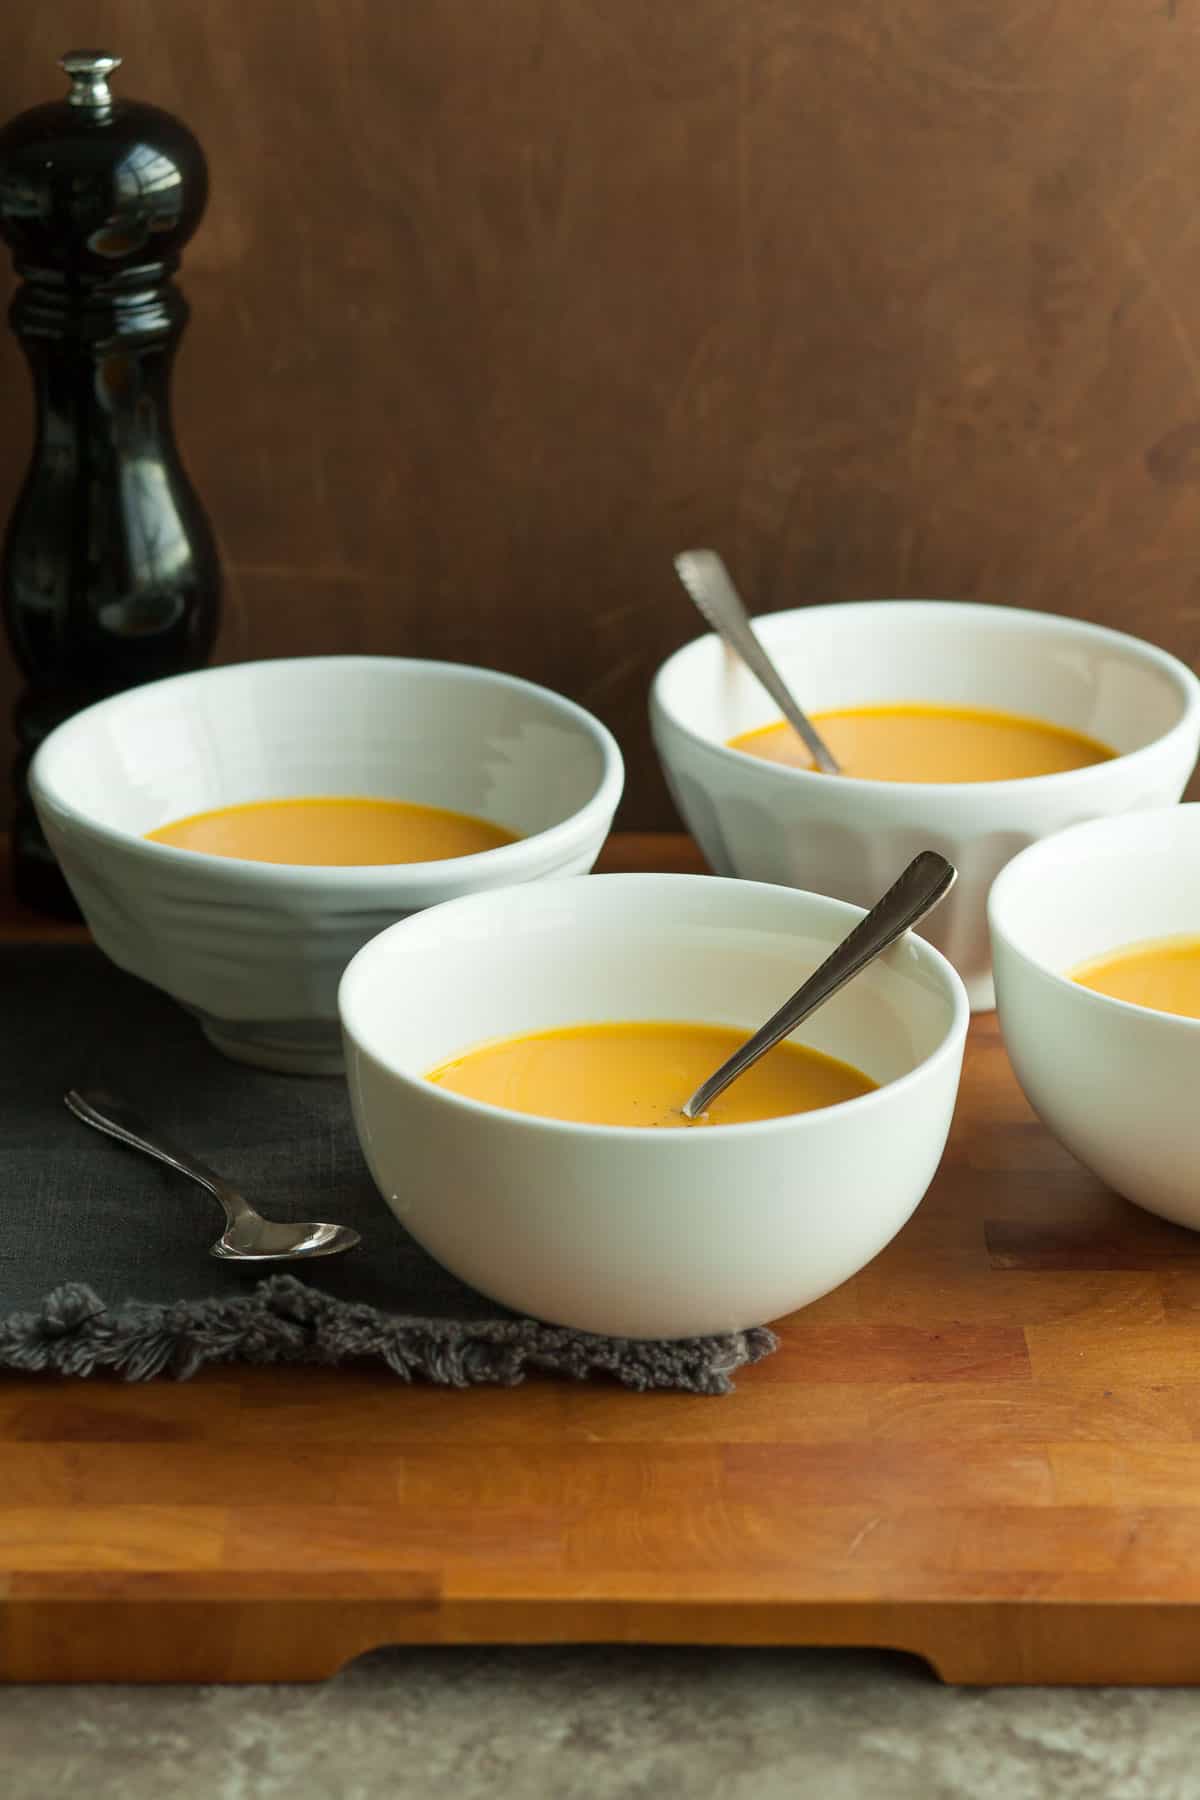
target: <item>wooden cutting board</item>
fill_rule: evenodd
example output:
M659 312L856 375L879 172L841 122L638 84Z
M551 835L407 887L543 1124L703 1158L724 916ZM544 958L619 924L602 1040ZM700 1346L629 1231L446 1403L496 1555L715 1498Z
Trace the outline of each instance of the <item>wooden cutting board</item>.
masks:
M515 1390L408 1388L376 1371L210 1372L187 1384L0 1378L0 1673L9 1680L317 1680L367 1649L390 1643L598 1641L888 1646L917 1653L952 1683L1200 1681L1200 1238L1139 1213L1094 1182L1035 1121L1013 1081L993 1017L973 1024L959 1109L946 1161L928 1197L896 1242L854 1281L781 1325L782 1348L717 1400L536 1380ZM606 867L699 868L683 838L616 838ZM8 903L0 930L11 938L55 935Z

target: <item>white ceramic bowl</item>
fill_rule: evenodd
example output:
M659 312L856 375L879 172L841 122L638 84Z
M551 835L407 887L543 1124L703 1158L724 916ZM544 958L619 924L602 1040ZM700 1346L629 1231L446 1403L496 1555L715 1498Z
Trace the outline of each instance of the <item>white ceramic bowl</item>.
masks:
M1029 848L1009 864L995 883L989 902L998 1009L1008 1053L1022 1088L1044 1122L1079 1160L1127 1199L1182 1225L1200 1227L1200 1113L1200 1022L1132 1005L1079 986L1066 973L1081 963L1140 940L1200 932L1200 805L1187 805L1081 825Z
M870 905L917 850L936 848L960 870L957 887L921 930L956 963L976 1010L994 1004L985 910L988 888L1004 863L1031 842L1080 820L1163 805L1179 799L1200 747L1200 683L1182 663L1146 642L1093 625L1046 614L978 603L891 600L817 606L763 616L755 627L808 710L902 701L983 706L1027 714L1091 735L1122 753L1112 761L1075 771L1018 781L929 785L851 780L777 766L727 747L728 738L773 720L778 711L760 686L711 634L690 643L663 664L652 687L651 718L656 745L677 807L715 871L768 882L783 882Z
M197 1014L212 1043L235 1059L286 1071L332 1074L342 1067L336 986L349 957L381 929L415 910L482 889L589 871L608 831L624 783L621 755L609 731L580 707L524 680L468 666L403 659L350 656L271 661L210 669L136 688L91 707L59 727L40 748L31 768L30 789L45 833L98 943L116 963L164 990ZM146 841L143 833L195 812L253 800L323 793L391 797L472 813L523 834L512 844L456 859L407 865L316 867L256 863L197 853Z
M886 1086L822 1111L752 1124L673 1131L581 1125L520 1114L463 1098L423 1079L430 1068L456 1052L494 1037L586 1021L675 1018L756 1028L860 917L860 908L794 890L698 876L613 875L474 896L407 920L366 945L345 972L339 995L351 1099L359 1138L379 1190L410 1233L454 1274L516 1311L596 1333L666 1339L745 1328L800 1308L857 1272L892 1238L921 1200L940 1160L954 1106L969 1012L963 986L945 958L911 934L804 1024L796 1038L858 1066Z

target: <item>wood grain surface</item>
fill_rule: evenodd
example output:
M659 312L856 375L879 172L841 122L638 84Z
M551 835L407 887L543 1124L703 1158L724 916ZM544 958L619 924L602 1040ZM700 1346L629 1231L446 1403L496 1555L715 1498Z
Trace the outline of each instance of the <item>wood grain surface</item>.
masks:
M644 721L650 672L695 626L670 572L670 553L697 540L722 546L758 609L879 594L979 597L1092 617L1148 636L1192 660L1200 650L1196 525L1200 472L1200 112L1195 103L1200 16L1188 0L1036 0L1015 8L962 0L739 0L515 0L402 6L371 0L48 0L0 8L0 115L59 92L55 56L76 41L109 43L125 57L119 90L177 110L198 131L212 162L212 206L183 267L194 316L178 367L178 425L186 456L217 526L229 579L222 657L351 650L434 655L492 664L548 683L594 707L617 732L630 762L626 825L672 822ZM0 332L0 515L6 512L29 451L27 385L17 348ZM0 651L0 762L14 676Z
M10 1680L319 1680L362 1651L387 1643L601 1641L888 1646L921 1655L949 1682L1194 1683L1200 1681L1200 1239L1127 1206L1080 1169L1034 1120L1016 1087L992 1016L973 1021L960 1104L946 1160L928 1197L896 1241L853 1281L779 1326L783 1346L721 1399L631 1394L611 1387L535 1380L515 1390L407 1388L375 1370L212 1370L188 1384L0 1378L0 1677ZM604 866L698 868L695 849L681 838L614 839Z

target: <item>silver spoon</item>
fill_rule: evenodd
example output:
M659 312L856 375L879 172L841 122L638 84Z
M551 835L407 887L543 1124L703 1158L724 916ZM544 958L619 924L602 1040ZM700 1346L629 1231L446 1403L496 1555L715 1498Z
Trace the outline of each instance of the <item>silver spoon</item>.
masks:
M784 717L802 739L820 769L827 774L842 774L840 765L787 686L754 630L748 613L719 554L709 549L692 549L679 554L674 560L679 578L699 612L715 633L736 652L775 702Z
M687 1119L698 1119L727 1087L933 909L951 889L958 875L953 865L934 851L919 852L891 887L790 998L694 1092L681 1110Z
M106 1095L96 1093L86 1096L72 1089L64 1097L66 1105L76 1117L93 1128L191 1178L208 1191L223 1207L228 1227L209 1252L220 1259L261 1262L332 1256L359 1244L361 1234L345 1226L321 1222L284 1223L267 1220L257 1213L237 1190L200 1161L161 1138L152 1139L145 1124L132 1109Z

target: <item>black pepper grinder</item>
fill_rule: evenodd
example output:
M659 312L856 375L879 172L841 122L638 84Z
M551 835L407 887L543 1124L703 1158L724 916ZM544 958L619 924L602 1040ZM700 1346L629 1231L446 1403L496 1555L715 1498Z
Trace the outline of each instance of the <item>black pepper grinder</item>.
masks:
M107 81L121 59L99 51L76 51L60 59L72 85L66 98L26 111L0 129L0 237L9 245L20 282L8 316L33 372L37 429L32 459L8 525L0 567L3 613L15 658L29 684L17 704L16 812L12 838L14 885L23 902L59 916L78 916L73 900L44 840L25 789L27 765L39 743L65 717L112 692L202 665L211 653L219 616L220 573L212 530L181 464L169 417L169 372L189 311L171 277L207 203L207 168L199 143L177 119L153 106L114 98Z

